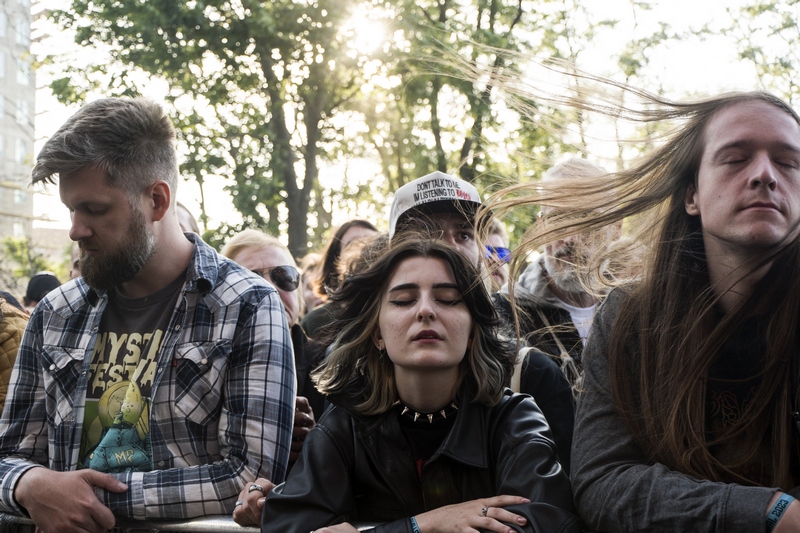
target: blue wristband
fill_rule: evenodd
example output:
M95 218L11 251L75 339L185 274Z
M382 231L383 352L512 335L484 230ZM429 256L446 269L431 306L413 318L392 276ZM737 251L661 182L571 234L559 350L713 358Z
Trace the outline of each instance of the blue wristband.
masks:
M795 499L791 496L784 493L779 498L766 516L766 532L771 533L782 517L785 511Z
M414 533L421 533L421 531L416 521L415 517L412 516L410 519L412 531Z

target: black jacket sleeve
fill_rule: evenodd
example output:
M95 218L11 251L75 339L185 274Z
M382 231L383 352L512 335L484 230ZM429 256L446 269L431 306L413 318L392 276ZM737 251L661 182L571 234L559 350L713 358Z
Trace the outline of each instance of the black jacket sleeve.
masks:
M344 522L357 523L381 519L375 533L411 533L410 516L424 512L425 507L412 458L406 459L392 443L404 437L389 418L379 427L389 432L378 439L376 426L355 421L343 408L333 405L307 437L300 457L286 482L268 493L262 517L262 532L307 531ZM544 417L529 396L511 393L508 389L500 404L492 408L463 403L456 425L438 453L439 459L432 458L428 466L434 469L443 468L443 479L459 479L450 489L464 501L500 494L516 495L528 498L531 502L508 507L530 521L525 527L509 525L512 529L527 533L551 532L576 533L583 529L574 510L569 482L556 457L556 450ZM381 441L386 448L373 449Z
M269 492L263 509L261 527L262 533L283 533L289 531L303 532L351 520L346 513L355 508L353 486L351 477L354 447L338 440L324 422L337 418L344 423L347 416L335 409L331 409L306 437L301 456L295 464L287 480Z
M524 527L508 524L520 532L539 533L547 532L578 533L584 530L575 510L568 477L558 462L553 441L549 437L547 424L537 406L526 395L514 394L502 407L502 413L492 418L498 426L490 431L493 436L490 456L497 458L495 477L497 484L494 494L518 495L528 498L531 502L507 507L510 511L528 518L528 524Z
M565 472L569 475L570 470L571 450L575 416L575 408L573 392L568 381L556 363L547 354L532 348L528 353L524 362L520 382L520 392L531 395L534 399L544 415L552 431L552 435L558 450L558 458Z

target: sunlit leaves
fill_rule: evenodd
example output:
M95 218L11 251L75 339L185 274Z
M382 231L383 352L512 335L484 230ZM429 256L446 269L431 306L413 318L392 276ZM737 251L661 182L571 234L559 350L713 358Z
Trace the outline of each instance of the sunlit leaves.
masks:
M730 9L730 23L720 31L724 34L734 38L738 45L740 57L752 63L758 76L764 87L784 98L796 107L800 94L800 86L797 82L797 70L800 66L800 56L797 49L800 44L800 0L795 0L768 1L747 3L738 9Z

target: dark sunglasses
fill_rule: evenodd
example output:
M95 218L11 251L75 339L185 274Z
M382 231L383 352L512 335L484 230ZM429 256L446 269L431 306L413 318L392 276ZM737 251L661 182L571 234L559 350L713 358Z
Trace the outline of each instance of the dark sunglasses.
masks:
M502 262L506 262L510 261L511 257L511 251L509 248L501 247L495 247L486 245L486 257L490 258L493 256L497 256Z
M284 291L289 292L296 290L299 286L301 277L299 271L293 266L285 265L251 271L260 276L266 280L270 280L276 287Z

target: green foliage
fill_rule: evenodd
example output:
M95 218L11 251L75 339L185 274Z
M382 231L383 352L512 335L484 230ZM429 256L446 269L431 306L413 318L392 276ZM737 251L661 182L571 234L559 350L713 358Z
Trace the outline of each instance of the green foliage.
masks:
M0 287L21 298L24 293L30 278L37 273L43 271L53 272L62 282L68 278L69 250L65 251L64 261L54 264L38 251L30 238L18 238L8 237L0 240Z
M234 205L248 225L256 225L276 234L284 221L278 206L284 206L290 247L299 256L306 251L308 210L323 208L314 196L318 173L318 149L327 139L326 123L337 108L357 95L363 82L360 70L362 58L349 56L346 42L339 30L355 2L324 0L309 3L287 0L264 3L247 1L235 4L189 0L107 1L73 0L69 9L52 12L54 21L75 30L77 43L108 50L113 61L56 80L49 87L65 102L79 101L87 92L100 89L107 97L140 94L143 84L165 79L169 87L166 99L175 105L175 121L187 159L181 170L201 183L212 173L230 178Z
M38 272L45 270L53 271L54 267L46 259L43 254L35 251L30 238L17 238L9 237L0 241L5 259L10 262L12 275L17 278L30 278Z
M75 104L91 93L117 96L141 94L146 84L166 83L165 96L182 145L182 173L201 184L201 219L207 228L203 184L212 177L225 176L235 209L241 214L241 224L225 223L206 232L205 239L217 247L237 229L254 226L275 235L288 233L288 245L297 258L322 241L331 226L334 210L358 203L379 214L393 191L413 179L438 169L474 182L487 194L512 181L531 181L562 154L585 150L582 115L535 106L534 121L503 107L496 79L468 80L450 60L455 56L522 77L527 57L578 59L600 31L615 28L616 20L593 20L580 0L275 0L271 2L200 0L71 0L70 7L50 13L52 21L74 30L79 45L107 52L112 60L88 66L67 65L49 86L62 102ZM664 27L659 34L631 43L618 60L627 77L637 75L646 63L649 50L673 37ZM328 188L320 183L320 167L347 167L348 160L378 158L382 175L370 181L346 171L340 182ZM359 12L389 28L384 42L371 51L359 50L351 17ZM515 239L531 222L530 215L507 221ZM568 141L557 125L578 124L582 139Z
M759 80L764 88L787 100L791 105L796 106L800 97L800 86L797 81L797 70L800 66L800 56L797 49L800 44L800 0L773 0L746 4L735 10L729 8L730 22L720 30L720 33L734 39L737 44L740 58L752 63Z
M246 224L228 225L230 224L221 224L219 227L206 230L202 235L203 240L217 251L221 251L225 244L232 236L241 231L250 227ZM256 226L254 229L258 229Z

